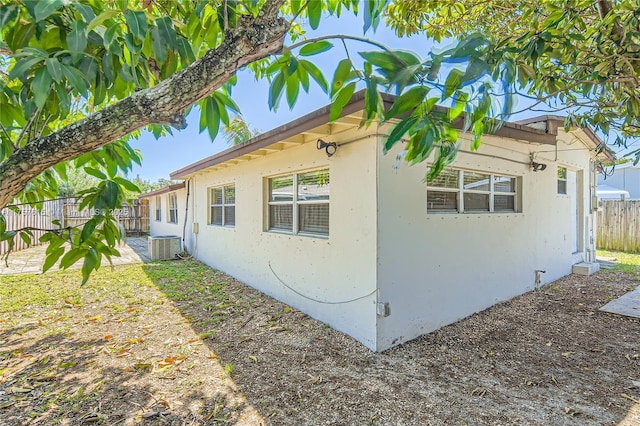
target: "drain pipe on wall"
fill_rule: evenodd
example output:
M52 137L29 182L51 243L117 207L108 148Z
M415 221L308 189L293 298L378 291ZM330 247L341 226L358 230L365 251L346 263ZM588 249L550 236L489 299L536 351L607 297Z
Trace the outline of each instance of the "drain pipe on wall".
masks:
M185 208L185 212L183 228L182 241L182 250L186 252L186 244L185 240L187 223L189 207L190 184L190 179L186 181L187 193L186 192Z

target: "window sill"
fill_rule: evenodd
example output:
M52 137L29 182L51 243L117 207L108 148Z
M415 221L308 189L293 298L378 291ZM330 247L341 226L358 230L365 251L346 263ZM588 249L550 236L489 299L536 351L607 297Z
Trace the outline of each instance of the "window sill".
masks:
M310 233L298 232L300 233L294 233L281 230L270 229L263 232L265 232L271 234L275 234L291 236L295 237L316 238L320 239L327 240L329 239L329 235L316 234Z

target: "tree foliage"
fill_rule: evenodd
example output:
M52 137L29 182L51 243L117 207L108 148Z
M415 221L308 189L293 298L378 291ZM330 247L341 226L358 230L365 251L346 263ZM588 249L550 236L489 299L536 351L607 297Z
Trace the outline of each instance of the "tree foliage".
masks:
M48 243L45 270L60 260L63 268L83 259L84 281L103 260L118 254L116 244L120 238L112 211L138 186L123 177L142 158L128 143L145 130L159 137L187 124L184 117L195 107L200 117L199 129L215 139L221 128L243 140L251 133L232 118L241 113L233 98L236 71L247 68L270 84L268 106L275 110L285 102L290 108L315 84L332 100L331 120L337 119L358 88L365 88L364 126L377 121L394 124L384 146L385 151L404 141L405 159L413 164L430 159L429 179L454 159L462 132L471 134L477 149L482 134L495 130L513 109L514 94L521 93L562 108L567 105L578 124L588 123L605 132L616 126L625 135L637 134L640 105L636 79L638 63L638 9L632 1L610 2L518 2L415 2L379 0L195 0L191 1L149 0L110 1L102 0L13 0L0 4L0 209L12 203L36 201L56 195L70 168L96 178L96 184L80 192L82 207L92 208L97 213L82 227L62 229L58 223L40 239ZM391 49L363 36L342 34L306 39L302 22L316 30L326 15L339 16L345 12L361 16L364 32L375 30L385 16L399 34L422 32L435 39L456 38L455 46L444 51L416 53ZM315 62L317 55L342 55L333 75L325 75ZM31 237L31 229L9 230L0 214L0 241ZM382 93L398 94L392 108L385 111ZM354 40L369 47L357 52L348 44Z
M437 40L453 37L463 39L480 34L488 41L487 57L493 60L491 70L493 77L505 82L505 93L529 97L551 111L566 111L569 120L582 125L589 125L607 135L613 130L618 137L614 143L623 146L632 138L640 137L640 4L637 0L607 1L578 0L548 1L519 0L510 2L459 1L447 0L419 2L396 2L388 7L387 22L401 34L423 33Z

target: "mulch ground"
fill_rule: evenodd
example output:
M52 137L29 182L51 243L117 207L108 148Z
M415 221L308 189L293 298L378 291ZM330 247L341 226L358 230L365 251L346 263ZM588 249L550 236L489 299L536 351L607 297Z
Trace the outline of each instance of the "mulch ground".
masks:
M24 312L0 312L0 425L43 424L159 425L208 424L287 425L636 425L640 424L640 320L598 312L599 307L640 285L638 274L604 271L590 277L571 276L380 354L373 353L352 339L248 287L222 273L207 269L196 282L180 279L174 274L154 274L159 263L117 267L115 274L133 281L141 268L154 283L136 286L132 294L119 294L106 285L86 286L77 300L61 300L53 306L32 306ZM204 268L196 261L182 261L181 268Z

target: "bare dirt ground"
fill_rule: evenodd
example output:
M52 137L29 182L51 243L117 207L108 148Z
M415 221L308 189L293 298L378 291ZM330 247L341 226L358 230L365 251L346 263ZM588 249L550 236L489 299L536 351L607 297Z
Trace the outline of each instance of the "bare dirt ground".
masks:
M592 277L571 276L378 355L350 338L193 260L117 267L114 272L102 271L88 286L57 295L55 301L8 304L0 312L0 425L52 424L199 425L212 424L273 425L640 425L640 321L599 312L597 308L640 285L638 273L603 271ZM16 288L1 297L19 299L20 293L36 287L53 294L56 286L77 284L77 272L60 272L8 282Z

